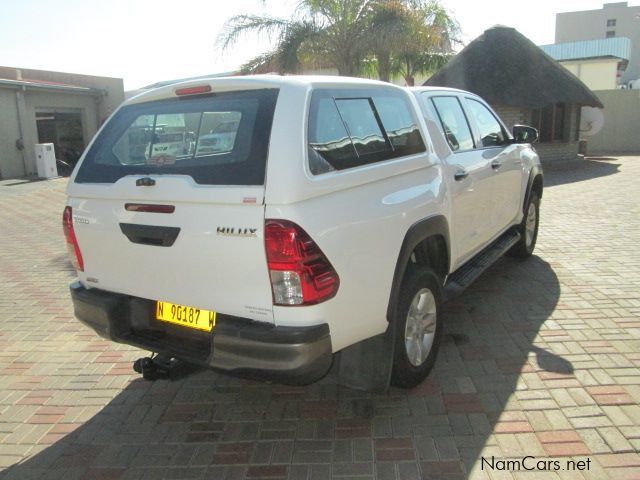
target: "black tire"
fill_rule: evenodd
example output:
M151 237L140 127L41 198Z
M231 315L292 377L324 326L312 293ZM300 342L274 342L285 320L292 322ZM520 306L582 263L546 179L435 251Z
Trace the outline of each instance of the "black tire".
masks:
M411 268L403 282L394 314L393 323L395 343L394 348L394 357L391 381L393 385L404 388L410 388L414 387L423 381L434 366L437 354L442 337L443 329L441 316L442 304L441 284L438 275L432 270L425 267ZM431 343L426 358L416 365L415 347L412 351L414 360L410 360L407 338L407 322L412 303L419 293L424 302L433 302L435 310L435 320L430 315L428 321L430 330L435 327ZM425 339L420 343L420 351L425 345ZM426 338L420 334L416 333L417 338ZM431 297L427 294L426 289L430 293Z
M518 228L521 235L520 240L509 250L508 254L509 256L523 259L531 256L535 248L537 239L540 216L540 199L538 193L532 190L529 202L526 207L524 216L522 221ZM532 235L527 236L527 221L531 207L535 213L535 227Z

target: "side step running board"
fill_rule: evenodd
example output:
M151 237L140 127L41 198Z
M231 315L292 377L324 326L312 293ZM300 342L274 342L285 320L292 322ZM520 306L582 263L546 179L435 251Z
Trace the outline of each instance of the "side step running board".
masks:
M505 254L510 248L518 242L521 236L517 230L511 229L502 235L488 247L482 251L450 275L444 288L444 300L448 301L458 296L476 279L489 267Z

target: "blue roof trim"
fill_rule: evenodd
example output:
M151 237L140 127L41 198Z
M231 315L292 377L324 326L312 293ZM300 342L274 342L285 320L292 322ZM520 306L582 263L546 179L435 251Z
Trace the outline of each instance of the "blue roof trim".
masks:
M553 58L558 61L574 60L596 58L609 57L618 58L624 60L629 60L631 48L631 40L624 37L616 37L604 39L545 45L539 46L543 51Z

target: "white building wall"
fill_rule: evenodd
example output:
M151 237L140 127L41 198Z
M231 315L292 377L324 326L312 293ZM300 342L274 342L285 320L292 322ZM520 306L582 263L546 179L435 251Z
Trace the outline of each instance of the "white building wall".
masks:
M629 64L621 79L624 83L640 77L640 6L628 6L628 2L619 2L617 3L605 3L602 9L559 13L556 16L555 43L564 43L577 41L602 39L607 38L607 32L614 32L614 37L625 37L630 39L632 44ZM615 20L615 26L607 26L608 20Z
M100 125L117 107L124 99L123 83L121 79L17 68L0 66L0 79L19 81L26 79L37 82L70 85L92 88L91 91L67 91L51 87L38 87L31 85L18 86L5 83L0 86L0 178L13 178L36 173L34 144L38 142L36 111L52 112L79 112L81 116L84 145L88 144ZM21 138L24 144L24 150L17 149L16 141Z
M617 88L617 73L618 59L596 59L592 60L561 61L560 64L567 69L582 81L592 90L607 90Z
M599 91L595 92L603 104L604 124L602 130L594 136L584 137L588 142L588 152L596 154L604 154L625 153L640 154L640 90L617 89L615 90Z
M40 111L45 112L80 112L83 128L83 141L86 146L98 129L99 113L97 109L97 100L94 96L85 94L83 95L53 92L29 92L26 99L27 112L32 131L30 133L35 135L37 140L36 112Z
M0 88L0 176L4 179L36 174L35 153L34 146L38 141L38 134L36 116L37 112L65 113L76 112L80 113L83 129L83 143L87 145L96 132L102 119L102 113L100 109L100 100L97 96L87 93L68 93L59 91L7 88ZM15 144L18 139L22 139L24 150L19 150Z
M17 118L17 103L15 90L11 89L4 89L0 88L0 179L13 178L23 176L25 173L23 155L21 151L16 148L16 142L20 137L20 133Z

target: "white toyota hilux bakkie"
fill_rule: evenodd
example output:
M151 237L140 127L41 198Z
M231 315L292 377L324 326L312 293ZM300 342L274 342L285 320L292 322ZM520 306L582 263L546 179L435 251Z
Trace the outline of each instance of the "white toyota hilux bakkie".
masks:
M523 258L532 254L536 241L543 184L539 158L530 144L538 138L535 128L515 125L511 134L484 100L469 92L442 88L401 88L382 82L351 78L264 75L191 81L154 89L126 101L99 130L69 179L63 225L71 258L79 277L70 287L76 317L105 338L155 352L160 357L292 383L311 383L327 374L338 351L338 371L348 384L372 389L392 384L408 388L421 382L433 366L443 331L441 303L459 293L504 253Z

